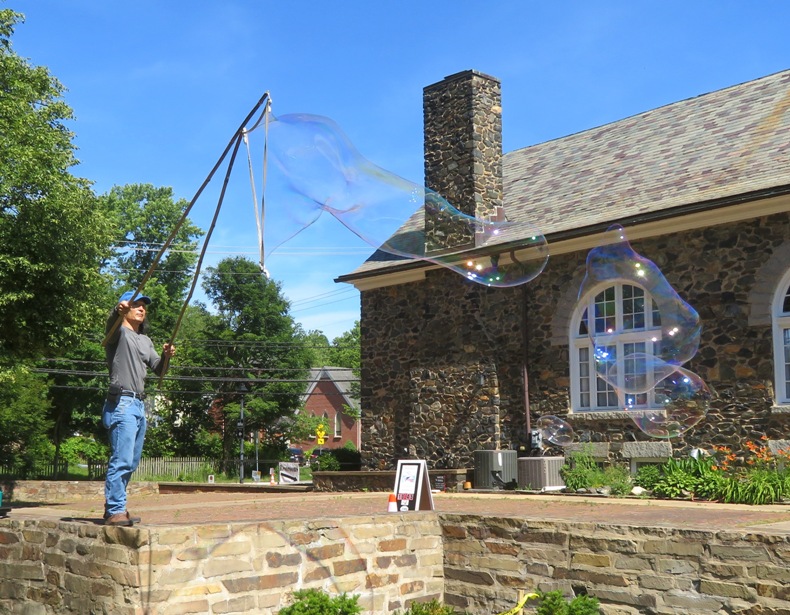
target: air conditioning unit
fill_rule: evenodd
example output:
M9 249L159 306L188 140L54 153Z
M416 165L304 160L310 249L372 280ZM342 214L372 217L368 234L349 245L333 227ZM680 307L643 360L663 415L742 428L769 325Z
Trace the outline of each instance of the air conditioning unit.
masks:
M565 486L564 482L560 474L560 470L565 462L565 457L522 457L517 460L518 487L524 489L540 490L552 488L561 488Z
M478 450L473 452L474 470L474 477L473 486L477 489L503 489L506 485L514 487L517 480L517 454L515 450Z

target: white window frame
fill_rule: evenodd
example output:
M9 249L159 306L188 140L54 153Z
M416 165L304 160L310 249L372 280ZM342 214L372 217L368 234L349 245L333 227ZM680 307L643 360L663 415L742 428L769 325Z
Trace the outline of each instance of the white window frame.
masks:
M783 311L783 305L786 297L790 296L790 270L788 270L783 277L777 287L772 305L772 328L774 352L775 382L775 402L777 406L790 406L790 311Z
M634 395L626 395L622 393L622 386L615 390L602 379L594 375L594 368L591 363L593 352L593 344L588 333L579 333L580 327L584 314L593 315L596 297L610 288L614 288L615 298L615 330L623 332L623 289L627 286L638 288L644 292L645 318L645 326L609 336L600 334L596 336L600 346L604 344L616 347L617 358L625 358L624 345L645 343L645 353L650 354L655 353L653 344L660 342L661 336L661 327L653 325L653 314L654 302L651 294L644 288L629 281L610 282L594 287L578 304L574 312L569 333L571 392L571 413L600 412L618 412L626 409L626 398L629 397L628 409L638 410L655 409L661 407L655 401L654 389L650 389L636 400ZM583 363L580 356L586 349L588 359L589 391L582 391ZM607 395L607 404L599 404L599 394L605 396L608 392L615 396L617 405L608 405L611 395ZM594 326L594 317L588 315L588 327ZM588 402L582 406L584 392L589 394ZM622 383L624 370L619 368L620 378Z
M342 414L340 411L336 411L334 418L334 430L333 434L334 438L338 438L342 437Z

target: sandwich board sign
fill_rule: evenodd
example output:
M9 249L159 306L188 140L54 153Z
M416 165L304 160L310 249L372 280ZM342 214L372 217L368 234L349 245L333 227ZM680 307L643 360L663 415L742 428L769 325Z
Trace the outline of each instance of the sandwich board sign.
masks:
M296 483L299 479L299 464L292 462L279 462L279 470L280 484Z
M394 492L397 502L397 507L399 512L426 510L434 510L434 506L426 460L398 460Z

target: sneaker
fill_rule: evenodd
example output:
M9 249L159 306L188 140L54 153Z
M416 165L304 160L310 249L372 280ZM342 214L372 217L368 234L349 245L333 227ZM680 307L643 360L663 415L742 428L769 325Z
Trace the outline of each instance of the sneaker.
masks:
M109 516L104 520L104 524L110 526L123 526L130 527L134 524L129 517L127 512L119 513Z

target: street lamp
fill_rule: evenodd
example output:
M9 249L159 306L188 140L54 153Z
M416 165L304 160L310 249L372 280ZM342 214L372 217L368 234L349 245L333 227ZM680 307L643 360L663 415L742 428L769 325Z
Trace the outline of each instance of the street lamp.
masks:
M249 391L243 382L238 382L237 391L241 396L240 407L240 417L237 424L237 435L240 441L239 473L239 481L242 485L244 481L244 394Z

